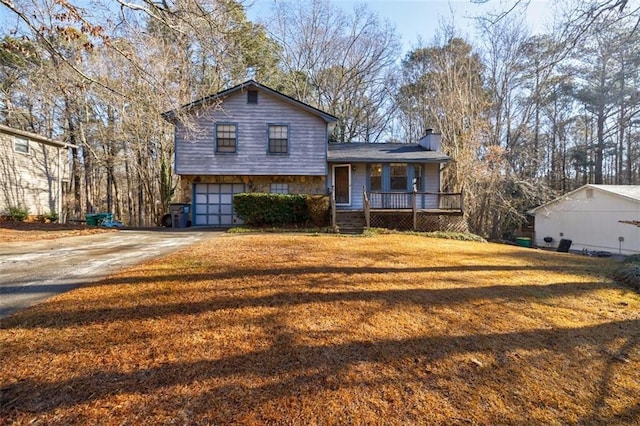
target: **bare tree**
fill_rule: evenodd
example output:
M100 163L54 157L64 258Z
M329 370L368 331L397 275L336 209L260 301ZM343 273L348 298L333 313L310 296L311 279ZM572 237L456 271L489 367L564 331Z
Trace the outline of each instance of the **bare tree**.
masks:
M345 142L357 141L378 142L385 134L390 117L385 111L390 107L393 90L392 74L399 46L394 27L362 6L354 9L353 14L346 14L329 2L322 0L307 0L302 2L285 1L276 3L270 34L282 47L280 59L282 74L276 85L287 93L337 116L339 120L333 138L338 141Z

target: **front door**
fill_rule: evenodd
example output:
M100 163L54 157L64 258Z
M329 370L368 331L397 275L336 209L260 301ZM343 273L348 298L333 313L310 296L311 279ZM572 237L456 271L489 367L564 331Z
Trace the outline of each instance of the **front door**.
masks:
M351 200L350 196L351 192L351 166L347 164L348 165L337 165L333 166L333 177L336 205L351 205Z

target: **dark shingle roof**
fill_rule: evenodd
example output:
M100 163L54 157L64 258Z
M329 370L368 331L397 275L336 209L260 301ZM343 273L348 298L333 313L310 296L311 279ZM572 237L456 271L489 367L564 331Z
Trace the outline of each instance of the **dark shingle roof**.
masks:
M340 143L336 144L329 144L328 157L328 162L402 162L425 163L441 163L450 161L450 157L441 152L435 151L429 151L417 144L383 143Z

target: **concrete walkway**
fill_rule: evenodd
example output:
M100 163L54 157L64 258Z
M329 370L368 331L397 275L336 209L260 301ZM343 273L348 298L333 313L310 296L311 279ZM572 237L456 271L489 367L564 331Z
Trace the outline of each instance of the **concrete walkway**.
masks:
M176 230L166 229L150 231L129 230L32 242L3 243L0 247L0 318L18 310L35 304L54 295L100 279L117 272L124 268L158 256L164 255L195 243L219 236L222 231L194 230Z

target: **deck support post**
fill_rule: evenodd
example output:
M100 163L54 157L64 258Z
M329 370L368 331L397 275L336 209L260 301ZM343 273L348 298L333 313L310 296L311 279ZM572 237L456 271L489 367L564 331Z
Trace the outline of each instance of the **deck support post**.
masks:
M417 197L415 185L414 186L412 193L412 205L413 225L413 231L417 231Z
M331 186L330 193L330 198L331 220L331 225L333 232L336 232L337 228L336 214L336 206L335 193L334 186Z

